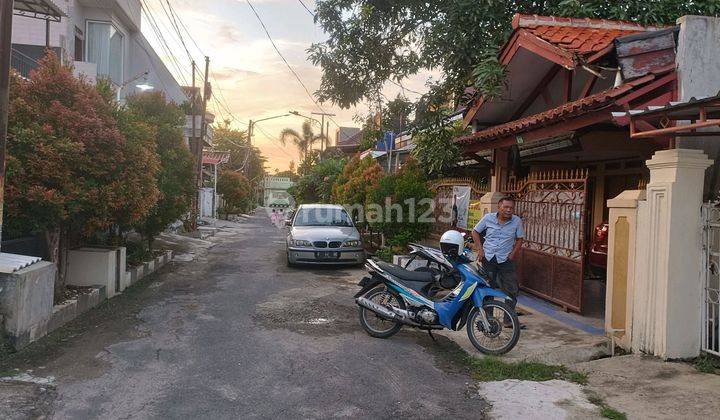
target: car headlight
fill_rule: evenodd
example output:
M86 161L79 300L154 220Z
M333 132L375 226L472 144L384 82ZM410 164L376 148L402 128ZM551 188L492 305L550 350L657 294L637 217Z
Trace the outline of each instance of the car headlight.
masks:
M306 240L301 240L293 239L289 241L292 246L303 247L312 247L312 246L311 242Z
M362 241L356 240L347 240L343 245L343 247L356 247L360 246L361 242Z

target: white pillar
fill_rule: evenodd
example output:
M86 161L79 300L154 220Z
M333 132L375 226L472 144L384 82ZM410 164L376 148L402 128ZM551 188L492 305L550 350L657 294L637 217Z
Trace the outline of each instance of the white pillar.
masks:
M650 181L647 187L647 204L641 207L639 217L646 220L637 226L645 226L647 235L639 235L637 260L640 267L636 272L636 281L634 287L633 326L632 349L652 354L668 359L695 357L699 354L702 292L699 257L701 250L700 212L705 170L713 163L701 150L673 149L658 152L646 163L650 171Z

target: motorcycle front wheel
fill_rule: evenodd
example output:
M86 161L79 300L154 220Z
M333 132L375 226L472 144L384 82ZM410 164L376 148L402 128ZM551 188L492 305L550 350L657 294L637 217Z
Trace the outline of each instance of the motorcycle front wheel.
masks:
M359 317L360 323L363 328L370 336L378 338L388 338L397 333L402 328L402 323L388 320L370 310L360 306L359 309ZM403 300L397 296L389 292L385 286L379 286L366 293L364 297L373 302L388 307L395 307L401 309L405 309L405 304Z
M519 340L520 332L520 325L516 313L504 302L493 300L489 300L482 305L485 312L490 326L489 331L484 327L479 309L474 307L468 316L467 325L467 333L470 340L476 349L484 354L493 355L499 355L504 354L512 350Z

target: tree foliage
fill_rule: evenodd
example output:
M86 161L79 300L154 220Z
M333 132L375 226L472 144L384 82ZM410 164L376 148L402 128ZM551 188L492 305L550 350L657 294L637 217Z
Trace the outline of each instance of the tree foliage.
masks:
M245 176L240 173L229 170L223 170L218 178L217 187L218 194L222 195L225 203L222 212L227 214L234 213L240 213L246 211L250 203L250 199L251 185Z
M163 94L159 92L141 94L128 97L124 108L120 110L120 121L126 120L151 127L153 134L153 151L159 160L159 168L155 181L160 193L159 200L135 225L136 229L147 239L150 246L156 236L188 211L193 197L196 192L194 169L194 160L191 153L185 145L182 130L185 119L183 111L176 105L168 102ZM132 126L124 129L130 138Z
M409 242L424 238L429 232L431 224L420 219L430 208L430 199L433 193L428 189L427 180L423 171L415 160L409 160L397 173L384 175L379 181L375 188L370 189L366 202L382 209L382 215L367 214L371 226L384 234L390 245L404 246Z
M366 201L367 192L383 175L383 170L375 160L368 156L362 159L357 155L346 163L342 173L338 177L333 188L333 193L332 195L334 203L351 205L356 204L364 204Z
M315 143L320 142L325 138L323 135L314 133L311 122L307 120L303 122L301 132L291 128L282 129L279 140L283 146L290 142L297 148L300 155L301 163L298 173L302 173L300 169L307 158L311 156L312 149ZM312 166L309 163L304 166Z
M307 203L331 203L333 198L332 195L332 190L337 178L342 174L346 161L341 158L331 158L322 160L308 170L303 176L299 178L289 192L295 199L298 204Z
M153 130L148 124L135 120L118 118L116 106L106 86L101 83L97 87L73 76L72 69L61 64L56 55L49 53L27 80L15 75L11 78L4 225L10 236L44 232L49 246L50 259L58 264L60 276L56 284L56 297L60 298L64 290L65 252L70 244L76 244L98 232L108 230L112 226L132 224L142 218L158 201L158 188L153 184L159 163L153 147Z
M265 164L267 160L257 147L248 144L246 131L234 129L231 125L229 121L225 121L215 128L214 135L214 139L215 149L230 152L230 158L228 163L223 167L228 170L238 170L244 172L246 176L252 183L261 182L265 172Z
M503 71L493 53L507 40L511 30L511 18L516 13L629 20L649 24L674 24L678 17L686 14L717 15L720 11L718 0L630 0L626 1L580 0L526 0L504 1L453 0L441 1L409 0L384 1L368 0L318 0L315 21L328 35L327 40L312 45L308 51L310 60L323 69L321 86L317 93L320 101L329 101L346 108L363 101L374 102L386 81L391 80L397 83L424 70L438 70L443 76L433 84L430 96L436 105L452 100L458 102L467 86L476 86L483 94L497 94Z
M429 127L424 130L419 130L412 136L416 147L413 151L413 156L428 177L439 177L447 174L450 169L457 163L460 158L460 151L457 145L453 140L464 133L461 122L459 121L452 124L440 124L436 127Z
M12 232L23 233L61 228L85 235L107 228L121 219L130 222L138 219L157 201L157 192L148 182L152 177L142 172L146 169L151 176L157 168L156 160L150 153L151 130L141 123L133 126L131 139L127 140L116 123L113 106L91 85L74 77L70 68L62 65L55 55L49 54L27 81L15 76L12 80L10 110L6 199L6 225Z

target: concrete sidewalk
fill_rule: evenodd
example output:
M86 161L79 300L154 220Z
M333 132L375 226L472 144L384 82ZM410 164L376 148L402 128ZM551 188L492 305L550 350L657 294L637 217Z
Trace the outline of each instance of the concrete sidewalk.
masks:
M609 355L608 339L604 336L594 335L567 325L531 308L519 305L518 309L523 315L519 316L520 323L527 328L521 330L520 340L514 349L509 353L499 357L505 361L511 362L518 361L532 361L555 365L560 364L565 365L592 360ZM460 331L441 330L435 333L448 337L462 347L468 354L478 357L482 356L470 342L465 327Z
M699 372L690 363L678 362L665 362L653 357L637 355L625 355L576 364L569 367L587 374L589 382L587 387L603 398L608 405L626 414L629 419L671 419L692 418L703 419L718 418L720 408L720 375Z

